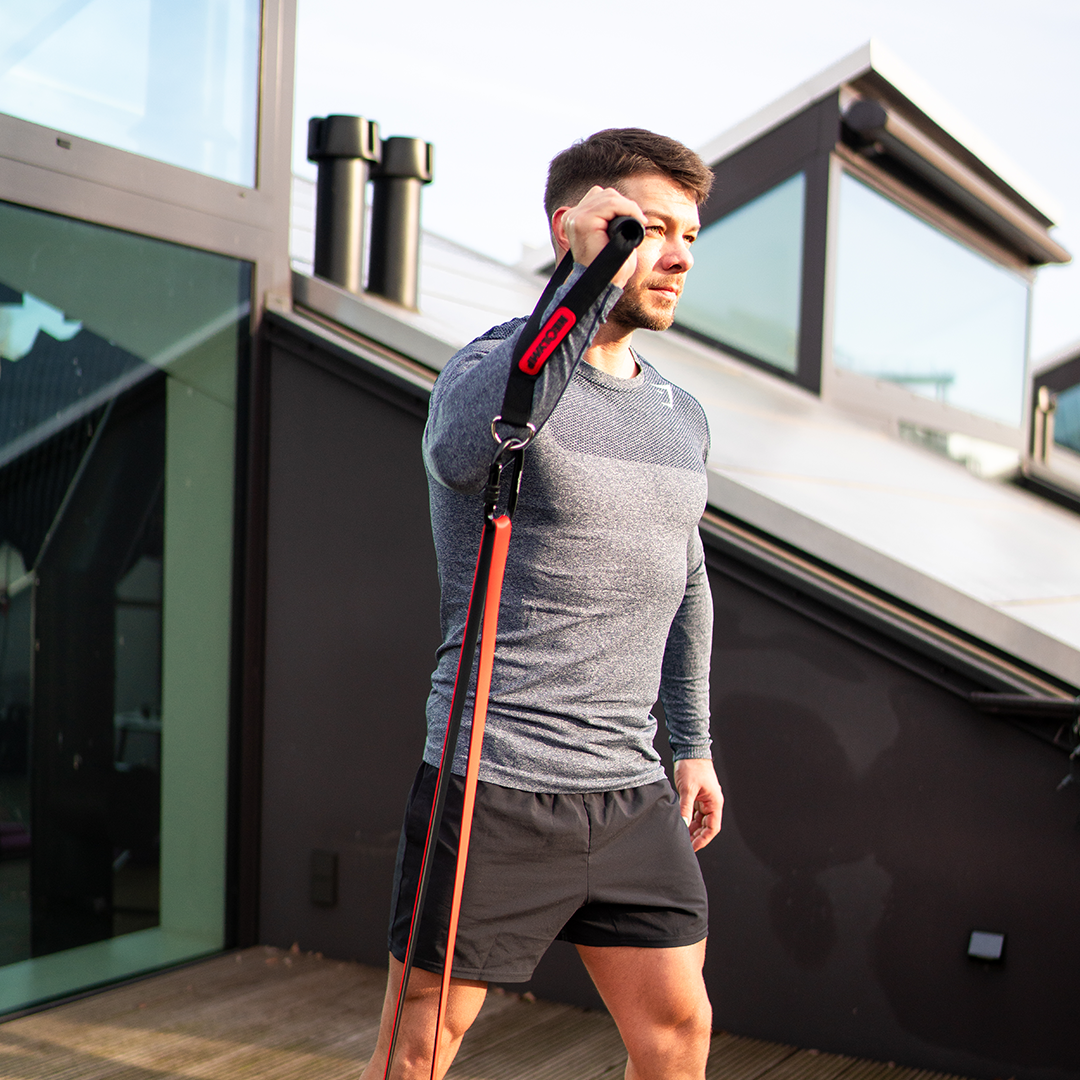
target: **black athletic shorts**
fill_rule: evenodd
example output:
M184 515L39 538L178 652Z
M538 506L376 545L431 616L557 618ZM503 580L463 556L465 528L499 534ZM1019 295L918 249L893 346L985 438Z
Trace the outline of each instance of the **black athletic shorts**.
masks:
M497 982L526 982L554 938L588 946L678 947L697 943L707 936L707 897L700 869L670 783L663 780L641 787L586 795L524 792L479 782L452 974L456 977ZM438 770L424 763L418 772L410 795L398 851L391 909L389 948L403 962ZM419 969L442 972L465 780L455 774L451 781L414 962Z

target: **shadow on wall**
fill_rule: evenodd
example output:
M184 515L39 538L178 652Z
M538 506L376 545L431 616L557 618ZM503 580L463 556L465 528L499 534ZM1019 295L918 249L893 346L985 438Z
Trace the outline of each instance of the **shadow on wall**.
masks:
M728 805L723 845L702 859L715 901L713 927L725 936L765 920L772 938L754 959L777 970L746 972L749 984L775 982L779 994L761 1010L758 1025L740 1001L743 1021L768 1034L769 1011L802 1010L820 1041L832 1027L839 1048L865 1053L901 1042L943 1049L943 1061L959 1062L964 1055L1031 1069L1080 1070L1073 1015L1080 948L1075 899L1080 893L1080 834L1073 828L1076 798L1054 792L1065 758L1001 723L978 716L966 703L890 662L759 595L718 577L713 580L717 606L713 686L714 730ZM976 928L1009 934L1004 964L979 964L966 958L967 936ZM762 867L734 883L729 859L742 842ZM863 1011L862 1048L850 1045Z

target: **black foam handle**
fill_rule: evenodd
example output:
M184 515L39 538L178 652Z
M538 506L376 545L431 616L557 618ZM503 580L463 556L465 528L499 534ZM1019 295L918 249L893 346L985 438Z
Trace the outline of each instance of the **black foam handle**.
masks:
M563 299L562 306L573 313L566 328L585 316L644 237L644 228L637 219L629 216L618 216L610 221L607 228L608 241ZM568 253L560 263L521 334L515 348L499 419L513 427L525 427L530 421L535 380L549 355L549 351L532 370L520 368L520 362L542 337L540 322L558 287L567 278L572 266L572 256Z
M607 231L610 242L616 242L629 252L638 246L644 238L644 228L637 219L629 216L620 216L613 219L609 223Z

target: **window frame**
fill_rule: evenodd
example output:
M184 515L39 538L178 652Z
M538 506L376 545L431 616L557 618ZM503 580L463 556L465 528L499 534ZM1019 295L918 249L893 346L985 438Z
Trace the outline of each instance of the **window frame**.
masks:
M0 201L245 261L252 265L249 349L239 359L233 462L231 590L226 603L230 612L226 846L224 893L225 947L254 943L257 936L261 786L259 771L263 563L259 527L263 511L264 429L259 426L266 400L268 378L258 334L266 310L290 310L292 277L289 255L292 123L297 0L261 0L255 187L248 188L0 113Z
M290 282L288 246L296 0L262 0L255 187L245 187L0 113L0 200L241 259L255 264L252 329L258 324L267 295L288 297Z
M942 233L1028 282L1028 341L1030 337L1032 290L1036 266L991 223L980 219L928 177L891 158L873 161L878 147L860 146L844 123L844 110L858 98L874 99L957 162L957 167L1004 194L1039 226L1051 226L1050 221L871 68L821 90L821 96L793 106L799 109L754 136L744 136L752 121L723 136L704 151L716 177L713 194L702 209L703 229L802 170L806 177L802 280L796 372L791 374L723 342L675 323L676 331L719 350L748 365L800 387L847 412L857 415L898 437L909 427L967 436L1015 451L1018 465L1026 444L1025 421L1012 425L922 397L903 387L837 368L832 359L836 293L840 178L845 171ZM1032 405L1028 388L1019 415L1026 418Z
M748 353L676 323L674 329L691 338L717 348L758 369L817 394L821 392L822 352L826 294L825 278L830 154L839 136L839 95L838 90L712 165L716 181L708 201L701 208L702 230L801 172L805 177L801 276L795 372L789 372Z
M1080 510L1080 455L1046 437L1044 390L1053 395L1080 385L1080 342L1075 344L1042 365L1031 374L1025 420L1022 472L1024 478L1035 486L1044 488L1074 509Z
M833 322L835 315L841 177L846 173L886 199L893 202L930 227L1024 279L1028 285L1027 324L1024 365L1026 388L1034 269L1011 252L948 213L941 205L910 189L839 143L830 161L829 248L827 278L828 335L822 352L828 359L822 368L821 397L842 407L881 420L897 435L902 424L950 434L963 434L1021 452L1024 444L1023 423L1012 425L973 413L956 406L924 397L901 386L838 367L833 360ZM1020 412L1022 418L1029 411L1029 395L1026 389Z
M721 349L743 361L783 378L798 383L800 378L802 347L802 327L805 298L802 289L805 270L805 250L800 268L800 297L797 318L797 339L794 371L789 371L771 361L764 359L733 344L726 340L696 329L680 321L677 311L675 326L680 332L701 342ZM778 188L801 175L803 179L802 235L800 239L801 248L805 249L807 205L809 198L807 190L809 186L805 170L799 169L737 205L729 208L721 215L702 225L701 234L708 228L773 192Z

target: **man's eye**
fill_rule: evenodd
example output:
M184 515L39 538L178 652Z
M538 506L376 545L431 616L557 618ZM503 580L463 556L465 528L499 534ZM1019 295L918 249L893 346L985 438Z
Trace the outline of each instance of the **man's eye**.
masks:
M645 227L645 232L656 232L662 234L664 231L664 226L656 224L657 225L649 225Z
M692 245L697 239L697 234L691 234L684 237L685 242L689 245Z

